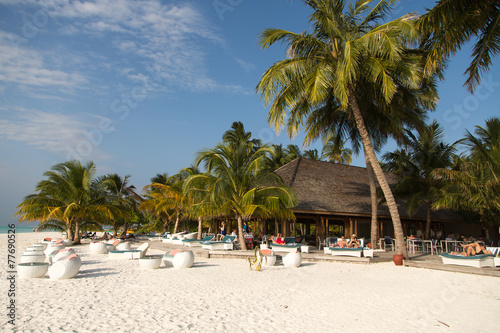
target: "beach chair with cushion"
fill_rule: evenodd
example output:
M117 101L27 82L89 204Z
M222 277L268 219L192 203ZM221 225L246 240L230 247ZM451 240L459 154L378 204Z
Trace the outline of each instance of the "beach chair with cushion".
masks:
M149 248L150 244L146 242L146 243L141 244L138 248L134 249L126 250L119 250L109 251L109 255L108 253L110 259L139 259L144 257L146 253Z
M289 244L272 244L270 245L273 251L274 250L276 252L290 252L288 253L296 252L300 247L300 245L293 243Z
M236 238L236 236L227 236L227 235L220 241L215 241L201 242L202 249L213 250L233 250L234 248L234 242Z
M361 257L363 252L363 247L355 248L347 248L333 247L329 247L332 256L348 256Z
M178 239L178 237L187 233L186 231L182 231L174 234L168 234L166 238L164 237L162 238L162 242L169 243L173 243L173 240Z
M201 242L206 242L210 241L214 238L213 234L212 236L206 236L200 240L196 239L183 239L182 241L182 245L190 247L201 246Z
M198 233L197 232L193 232L193 233L178 235L177 238L172 240L172 244L181 245L183 245L183 241L186 240L191 239L195 240L197 236Z
M452 255L448 253L443 253L439 255L442 258L443 264L447 265L449 264L454 265L458 265L475 267L479 268L486 267L494 267L495 264L493 255L478 255L472 256Z

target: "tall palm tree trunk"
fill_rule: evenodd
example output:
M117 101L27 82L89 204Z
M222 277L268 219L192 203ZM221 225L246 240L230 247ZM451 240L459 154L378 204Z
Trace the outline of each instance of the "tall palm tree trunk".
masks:
M371 206L372 211L371 214L371 229L370 236L373 250L374 249L378 248L378 207L377 202L376 183L375 176L369 160L367 156L366 150L364 148L364 153L369 183L370 188Z
M424 236L426 240L430 239L430 229L432 220L431 215L432 217L432 200L428 200L427 205L427 214L426 221L425 232Z
M67 235L67 239L73 240L74 236L73 238L73 232L71 220L70 220L66 222Z
M198 230L197 239L200 240L202 239L202 224L203 220L201 216L199 216L198 219Z
M75 231L73 239L73 243L76 244L81 244L80 235L80 221L81 220L77 219L75 221Z
M246 250L247 248L246 249L245 239L243 233L243 221L241 216L239 215L237 215L238 227L238 234L241 250Z
M174 230L173 232L174 234L177 233L179 221L180 219L180 213L178 212L177 211L175 224L174 226Z
M398 254L403 254L405 259L410 259L404 242L404 235L401 223L400 217L394 197L383 171L376 157L375 152L360 109L352 86L349 86L349 103L352 109L353 113L363 144L365 150L376 177L384 194L390 213L393 223L396 242L396 250Z

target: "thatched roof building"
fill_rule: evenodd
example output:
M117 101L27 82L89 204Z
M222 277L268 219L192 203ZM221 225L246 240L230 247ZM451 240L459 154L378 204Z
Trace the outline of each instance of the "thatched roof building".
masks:
M282 179L286 185L293 188L298 198L299 203L293 210L297 218L296 223L302 223L306 227L305 233L307 233L313 224L317 231L317 235L325 237L332 233L349 235L355 232L361 237L370 237L371 205L368 177L366 168L298 158L275 171ZM425 224L426 212L424 207L412 215L408 214L404 200L398 200L398 206L402 221L405 234L421 234ZM459 218L451 212L439 211L433 213L431 233L435 237L442 238L445 232L450 232L453 226L445 228L445 225L459 223ZM387 205L383 204L378 206L378 214L380 235L393 235L392 222ZM388 182L396 183L396 176L387 173ZM285 227L281 230L286 234L293 226Z

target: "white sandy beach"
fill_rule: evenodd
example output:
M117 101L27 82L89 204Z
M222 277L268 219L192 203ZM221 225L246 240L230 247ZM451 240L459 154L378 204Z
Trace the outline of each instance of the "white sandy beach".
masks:
M141 270L137 261L121 260L109 260L107 255L89 255L88 246L74 246L75 251L82 257L82 267L76 278L68 280L51 280L47 277L39 279L17 279L17 317L16 324L18 332L231 332L331 332L360 331L377 332L388 331L423 332L498 332L500 305L499 278L397 266L392 263L371 264L325 263L305 263L298 269L281 266L266 267L260 272L251 272L246 261L238 259L214 259L196 258L193 268L181 270L163 267L149 271ZM34 233L17 235L18 258L26 246L56 234ZM7 265L6 235L2 235L2 276L6 277ZM0 324L0 331L11 328L5 315ZM2 296L7 294L8 282L2 277ZM148 254L163 254L158 250L149 250Z

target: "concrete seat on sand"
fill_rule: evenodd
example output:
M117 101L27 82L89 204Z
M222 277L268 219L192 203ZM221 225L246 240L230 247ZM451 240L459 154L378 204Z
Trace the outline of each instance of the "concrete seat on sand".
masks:
M300 266L302 261L302 257L300 252L291 252L293 253L289 253L284 257L283 258L283 264L288 267L298 267Z
M94 241L89 244L89 250L91 254L107 254L108 252L108 248L107 244L103 243L99 241Z
M47 272L49 265L48 263L19 263L17 266L17 273L19 278L39 278L44 276Z
M189 251L184 251L180 249L176 249L166 253L163 258L163 261L166 267L183 268L189 268L193 266L194 260L194 255L192 251L188 250Z
M276 257L273 250L271 249L262 249L256 253L258 257L262 256L262 265L265 266L274 266L276 262Z
M81 260L79 256L75 254L73 254L68 257L62 258L64 259L59 260L49 267L48 271L50 279L67 279L75 277L78 273L81 266Z

